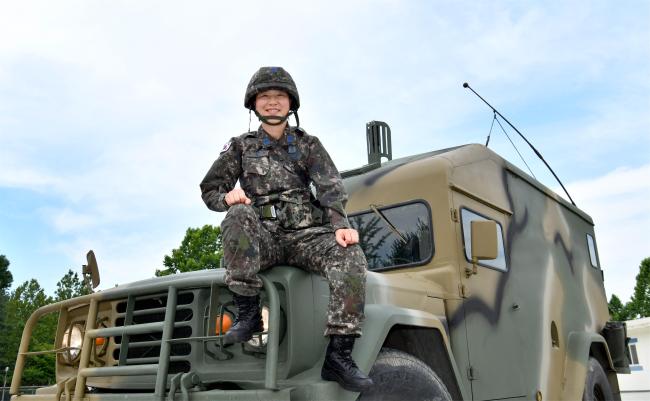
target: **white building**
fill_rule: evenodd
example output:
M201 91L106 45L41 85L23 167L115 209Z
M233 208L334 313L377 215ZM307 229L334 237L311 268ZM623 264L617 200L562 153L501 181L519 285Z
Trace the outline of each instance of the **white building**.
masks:
M618 378L622 401L650 400L650 317L626 321L627 329L627 336L631 338L629 345L630 350L631 362L630 366L631 374L619 374Z

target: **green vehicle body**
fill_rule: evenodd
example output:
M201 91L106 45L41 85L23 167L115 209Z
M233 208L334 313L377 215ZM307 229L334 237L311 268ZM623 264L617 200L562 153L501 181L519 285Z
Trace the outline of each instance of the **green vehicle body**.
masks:
M424 227L417 242L402 240L418 257L396 264L381 258L367 277L364 335L356 341L353 356L362 369L369 372L383 348L397 349L420 359L440 377L452 399L474 400L515 399L538 400L576 400L582 398L590 358L595 358L601 365L618 400L617 374L629 369L623 354L625 335L606 340L604 330L609 319L602 272L596 255L593 219L483 145L472 144L382 162L378 160L382 152L369 149L369 165L343 173L350 198L346 207L353 224L358 215L385 226L383 236L399 236L400 227L388 227L390 211L416 204ZM289 266L277 266L263 273L263 304L269 307L268 342L263 348L246 344L222 348L215 319L230 309L231 294L223 284L224 269L206 270L136 282L40 308L26 323L11 388L12 400L251 400L354 400L360 395L342 390L337 384L319 379L327 341L323 336L329 292L326 282L320 277ZM20 395L19 389L31 333L40 318L47 313L59 313L59 323L53 352L57 352L57 385L41 389L34 395ZM494 221L499 229L495 237L500 254L497 268L486 260L472 258L470 241L471 218ZM65 359L64 331L75 322L83 327L84 341L79 357L69 364ZM362 241L377 234L360 227ZM93 338L104 338L99 346Z

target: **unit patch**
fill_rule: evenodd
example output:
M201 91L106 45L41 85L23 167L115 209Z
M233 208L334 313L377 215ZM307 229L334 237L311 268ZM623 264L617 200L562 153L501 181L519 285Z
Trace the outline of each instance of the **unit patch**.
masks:
M231 140L227 142L223 147L220 153L226 152L231 146L232 144L232 140Z

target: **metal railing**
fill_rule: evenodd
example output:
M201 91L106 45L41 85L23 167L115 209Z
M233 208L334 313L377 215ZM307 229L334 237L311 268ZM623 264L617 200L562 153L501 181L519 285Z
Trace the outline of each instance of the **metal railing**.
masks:
M0 387L0 401L9 401L11 397L10 391L10 387L6 386L7 387ZM35 394L36 390L42 387L43 386L22 386L20 389L21 394Z
M82 400L85 394L87 377L147 375L156 375L153 399L165 400L170 362L170 354L177 302L178 289L209 287L204 276L192 276L160 281L140 286L129 286L125 288L117 288L41 307L32 314L25 324L17 358L10 390L11 396L20 394L20 386L27 356L44 353L63 353L67 349L56 349L34 352L28 352L32 332L36 324L41 317L50 313L66 311L72 307L89 305L83 343L81 349L79 364L76 377L69 377L57 383L59 397L64 390L67 394L74 385L74 400ZM123 365L104 367L90 367L89 362L96 338L101 337L121 336L124 340L130 335L162 332L161 348L157 363L137 365ZM165 307L165 318L163 322L131 324L128 309L123 326L103 328L96 328L99 302L119 300L128 297L131 304L134 296L159 292L167 289L167 303ZM265 389L277 390L277 370L279 343L280 303L278 291L269 279L260 274L269 304L269 316L268 339L266 350L265 379ZM213 336L184 338L187 341L214 341L222 347L224 334L218 334ZM222 274L211 278L211 284L224 285ZM120 358L128 352L128 339L120 351Z

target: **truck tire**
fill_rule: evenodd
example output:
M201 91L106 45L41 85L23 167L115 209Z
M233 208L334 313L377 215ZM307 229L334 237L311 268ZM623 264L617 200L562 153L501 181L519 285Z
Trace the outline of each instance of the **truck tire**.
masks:
M407 353L397 350L383 347L369 374L375 384L372 389L363 393L358 400L363 401L402 401L406 400L421 401L451 401L451 396L445 385L435 372L421 360Z
M585 382L585 387L582 399L584 401L607 401L614 400L614 396L606 374L603 368L596 358L590 357L588 363L588 369Z

